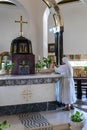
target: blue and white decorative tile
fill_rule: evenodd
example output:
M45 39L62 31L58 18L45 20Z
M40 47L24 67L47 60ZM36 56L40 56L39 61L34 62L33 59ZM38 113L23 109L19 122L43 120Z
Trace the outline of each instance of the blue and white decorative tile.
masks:
M43 128L43 130L52 130L52 126L51 125L46 118L39 113L29 113L25 114L20 114L19 117L20 120L25 127L30 129L31 128Z

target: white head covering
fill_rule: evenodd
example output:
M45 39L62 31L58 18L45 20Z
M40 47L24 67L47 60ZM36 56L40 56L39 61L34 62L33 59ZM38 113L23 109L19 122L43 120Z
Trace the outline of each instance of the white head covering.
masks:
M67 57L63 57L62 60L65 64L69 64L70 65L69 61L68 61Z
M63 57L62 60L67 66L70 72L70 75L73 76L73 70L71 65L67 58L68 57Z

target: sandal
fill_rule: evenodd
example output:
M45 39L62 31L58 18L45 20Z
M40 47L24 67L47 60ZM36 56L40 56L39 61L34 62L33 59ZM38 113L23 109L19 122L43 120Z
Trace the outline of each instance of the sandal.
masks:
M72 109L74 109L74 106L72 105L69 107Z
M70 107L67 107L62 110L66 111L70 111Z

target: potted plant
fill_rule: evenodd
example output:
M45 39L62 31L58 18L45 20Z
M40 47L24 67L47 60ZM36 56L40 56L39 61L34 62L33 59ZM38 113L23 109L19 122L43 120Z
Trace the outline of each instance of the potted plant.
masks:
M3 75L7 74L11 74L12 68L14 67L14 63L13 63L10 61L6 61L2 63L0 63L0 75L2 75L5 74Z
M13 67L14 67L14 63L7 61L4 63L4 69L7 75L8 74L9 74Z
M0 130L3 130L10 127L10 125L6 120L1 122L0 123Z
M84 122L83 113L81 113L78 111L77 111L71 115L70 120L70 126L72 130L82 130L82 129L84 126Z
M39 72L39 71L42 67L42 61L40 60L38 60L35 64L36 71Z
M52 63L52 59L49 57L44 57L40 60L36 60L38 61L35 63L36 72L42 73L49 72L50 71L49 67L50 69L50 64ZM52 71L52 70L51 69L51 71Z
M51 62L52 64L52 60L48 55L47 59L46 57L43 57L42 62L43 62L43 66L47 67L45 68L50 68Z

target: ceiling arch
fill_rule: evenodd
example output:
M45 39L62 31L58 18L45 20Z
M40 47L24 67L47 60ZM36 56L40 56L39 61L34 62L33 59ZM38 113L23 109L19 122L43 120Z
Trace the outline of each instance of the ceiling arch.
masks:
M53 12L53 15L55 26L59 26L57 25L60 24L60 27L64 27L63 20L62 19L61 12L59 6L58 6L56 1L61 1L59 0L41 0L50 8L51 12L52 14ZM27 14L28 16L27 12L23 6L19 1L18 3L18 0L13 1L15 0L0 0L0 2L8 2L9 4L13 3L12 4L19 6L18 7L23 9L27 17ZM55 12L52 11L52 8L54 8Z
M60 29L61 27L64 31L64 25L61 13L60 9L56 1L57 0L41 0L50 8L51 12L53 15L55 26L56 26L60 25ZM51 9L54 8L54 11Z
M5 4L3 3L7 4L11 4L15 5L20 9L22 9L26 16L27 18L28 14L28 13L22 4L17 0L0 0L0 4L1 3Z

